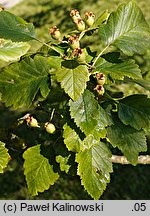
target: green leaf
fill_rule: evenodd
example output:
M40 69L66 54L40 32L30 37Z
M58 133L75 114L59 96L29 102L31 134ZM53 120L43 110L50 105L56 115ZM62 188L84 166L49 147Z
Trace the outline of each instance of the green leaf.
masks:
M50 90L49 87L49 82L50 82L48 77L49 71L49 66L47 60L43 57L39 56L35 56L34 59L29 58L29 57L21 61L22 62L12 64L1 73L0 74L0 89L2 93L2 101L5 102L6 106L13 106L13 108L16 108L24 106L28 107L31 106L36 96L40 89L41 96L45 98L48 96Z
M4 172L4 168L6 168L8 163L10 159L10 155L8 154L8 150L9 149L5 148L5 143L4 143L0 141L0 173L3 173Z
M55 183L55 182L59 177L58 173L55 173L53 170L53 166L49 164L49 160L47 158L40 154L40 145L37 145L29 148L24 152L23 157L25 159L24 166L24 170L25 168L24 174L25 174L29 192L32 196L35 196L39 193L37 192L42 192L48 189L49 189L49 187Z
M89 79L89 75L88 71L87 66L83 65L79 65L76 61L71 60L67 60L62 62L61 68L60 68L56 71L56 75L57 81L61 83L61 87L65 90L65 94L66 93L70 96L73 101L78 100L78 99L83 92L86 87L86 84Z
M31 40L36 39L35 32L35 30L33 24L29 23L28 23L21 18L14 15L7 11L1 11L0 14L0 37L6 39L10 39L13 41L27 41Z
M80 150L81 141L79 137L75 131L67 125L67 122L63 127L64 130L63 133L64 142L68 150L74 152L79 152Z
M142 128L149 128L150 126L150 98L146 98L148 97L146 95L142 95L138 94L140 95L132 95L125 98L119 101L118 106L118 115L120 119L124 124L129 125L133 127L138 130L139 130Z
M86 140L87 146L91 146L91 147L82 152L76 154L76 161L78 164L78 174L81 178L81 182L87 192L95 199L99 199L103 192L106 188L107 183L110 181L110 174L108 173L112 172L112 163L110 160L111 154L109 150L105 144L90 138L92 137L90 136L86 138Z
M128 126L124 125L121 121L117 120L115 125L113 125L107 129L107 135L110 142L113 146L113 147L117 147L121 150L124 155L128 160L130 162L134 165L136 165L138 157L139 152L144 151L148 150L147 149L146 139L144 131L138 131L130 126Z
M11 61L15 61L20 59L20 57L24 55L29 50L30 46L28 43L24 42L18 42L18 43L10 41L11 40L5 40L1 39L0 42L0 60L7 61L5 62Z
M117 11L114 12L109 16L107 24L102 24L104 25L100 26L99 33L101 37L101 39L105 42L107 46L112 45L116 46L120 49L127 55L132 55L136 53L142 54L150 45L150 30L148 25L145 20L143 15L140 9L134 1L130 1L129 3L122 4L118 7Z
M108 116L107 116L105 111L98 103L94 98L94 96L89 90L85 90L84 92L77 101L74 102L70 100L70 104L69 102L70 108L70 112L71 116L74 120L76 124L85 134L87 137L89 134L93 134L94 137L98 139L101 137L102 138L104 138L106 134L106 132L105 127L108 126L109 123Z
M64 172L68 173L71 166L72 165L69 165L67 164L69 159L70 155L67 157L62 157L61 155L57 155L59 156L56 156L56 162L60 164L60 167L61 171L66 171Z
M140 80L133 80L133 81L141 86L147 90L150 91L150 82L146 80L142 79Z
M61 63L62 59L60 57L56 56L49 56L47 59L49 64L51 68L59 69L61 67Z
M116 79L123 80L125 76L135 79L139 79L142 78L141 72L138 65L134 63L136 62L135 61L130 59L120 63L116 63L118 64L108 62L104 59L103 58L99 58L95 65L96 69L94 70L97 71L102 72L107 75L109 74L113 79Z

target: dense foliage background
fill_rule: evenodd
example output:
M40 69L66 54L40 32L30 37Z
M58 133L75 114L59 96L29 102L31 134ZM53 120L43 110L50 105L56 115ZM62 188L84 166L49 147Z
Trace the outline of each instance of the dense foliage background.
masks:
M0 140L4 141L12 146L12 154L18 159L10 161L9 165L5 173L0 176L0 185L2 185L0 192L0 199L91 199L80 184L80 179L74 176L69 178L65 175L61 178L47 191L35 197L32 197L28 194L22 168L23 160L20 155L20 148L23 144L22 140L16 138L12 139L10 135L15 127L15 121L19 114L20 110L17 112L10 109L6 109L1 103L0 105ZM97 17L100 14L106 9L112 11L124 0L107 0L109 1L101 0L92 0L86 1L68 0L64 1L56 0L50 1L52 0L26 0L10 10L12 12L17 15L22 17L29 22L33 22L37 29L37 33L41 39L45 38L45 42L50 40L47 29L53 25L57 25L62 33L64 34L70 30L73 25L68 14L72 8L80 9L82 15L85 11L93 11ZM149 183L150 179L149 172L149 165L137 165L136 167L129 165L123 165L125 166L114 164L114 172L111 176L111 182L108 186L101 199L150 199L150 187ZM146 80L150 81L150 50L148 50L145 56L135 55L134 58L140 66L143 74ZM132 84L120 84L111 87L114 94L122 94L122 90L127 95L139 92L143 92L143 88ZM150 2L142 0L143 1L137 0L138 4L141 8L147 21L150 25L150 14L149 12ZM36 133L34 133L34 137L31 129L29 130L25 127L23 131L17 132L24 134L24 139L28 142L33 143L36 139ZM89 44L93 50L97 48L98 40L97 34L94 34L94 38L90 39L86 36L84 40L84 45ZM35 51L39 48L39 44L36 42L32 43L32 48L31 52ZM43 114L38 109L36 112L37 116L43 119ZM121 153L115 149L115 154ZM150 141L148 153L150 154ZM147 135L147 139L149 139L149 132ZM132 89L131 91L130 85L132 85ZM22 147L21 151L23 151Z

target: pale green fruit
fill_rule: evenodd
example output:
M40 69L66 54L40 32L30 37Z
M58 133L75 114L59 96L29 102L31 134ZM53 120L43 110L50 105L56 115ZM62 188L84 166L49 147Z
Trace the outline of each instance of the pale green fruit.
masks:
M34 118L32 116L28 118L27 117L27 121L26 119L28 125L31 127L41 127L38 125L38 121Z
M51 134L53 134L54 133L56 129L54 125L54 124L47 122L46 122L44 126L47 132Z

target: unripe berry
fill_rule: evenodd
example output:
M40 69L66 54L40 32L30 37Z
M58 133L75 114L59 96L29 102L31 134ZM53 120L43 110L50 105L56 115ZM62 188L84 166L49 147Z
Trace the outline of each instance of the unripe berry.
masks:
M61 35L59 29L58 30L57 26L53 26L53 27L49 29L49 33L50 33L52 38L56 40L59 40Z
M81 32L85 30L85 25L84 21L80 18L75 21L75 22L77 30Z
M95 20L95 16L93 12L86 12L85 15L85 21L86 23L89 27L92 26Z
M72 17L73 22L75 22L79 19L81 19L81 17L79 11L75 9L72 9L70 13L71 19Z
M83 49L79 48L75 48L77 49L74 49L73 53L72 53L74 57L78 58L77 59L77 61L82 62L84 62L86 57L86 55Z
M28 125L32 127L41 127L38 125L38 121L34 118L31 116L29 116L29 118L28 116L26 120Z
M54 125L54 124L47 122L46 122L44 126L47 132L51 134L53 134L54 133L56 129Z
M96 74L97 82L99 85L104 85L105 81L105 75L102 73L98 73Z
M93 89L97 91L98 95L103 95L105 91L104 87L102 85L98 85Z
M74 35L75 36L70 36L68 40L69 44L72 49L75 49L80 47L80 44L78 36Z

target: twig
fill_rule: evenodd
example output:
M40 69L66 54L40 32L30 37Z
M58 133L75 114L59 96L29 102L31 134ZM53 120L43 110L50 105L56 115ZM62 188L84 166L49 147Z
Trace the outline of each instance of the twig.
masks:
M126 164L130 164L130 162L125 158L127 157L122 156L112 155L111 160L113 163ZM141 155L138 157L137 164L150 164L150 155Z
M38 39L36 39L37 41L50 48L58 53L63 57L64 56L60 53L59 53L57 49L55 49L55 47L42 41Z
M98 55L95 59L92 65L94 67L97 61L104 52L109 46L109 45L105 47Z

